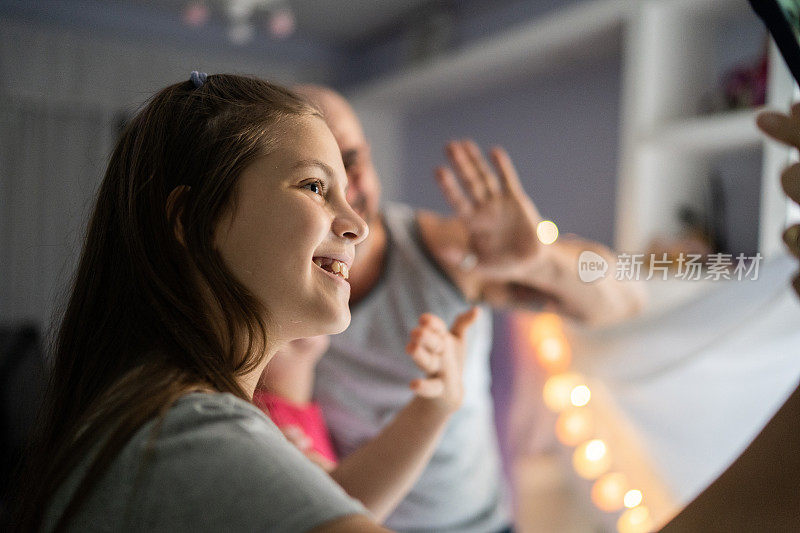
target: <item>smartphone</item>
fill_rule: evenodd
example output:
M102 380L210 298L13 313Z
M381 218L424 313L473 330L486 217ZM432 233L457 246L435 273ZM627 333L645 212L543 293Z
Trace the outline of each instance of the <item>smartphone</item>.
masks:
M789 69L796 81L800 84L800 0L749 0L750 5L765 24L777 45Z

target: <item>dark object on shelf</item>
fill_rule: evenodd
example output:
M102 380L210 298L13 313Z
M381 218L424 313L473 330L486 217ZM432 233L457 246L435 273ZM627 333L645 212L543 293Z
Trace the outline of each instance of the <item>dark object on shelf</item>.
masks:
M754 62L733 67L724 74L720 82L720 87L704 98L700 110L705 113L715 113L732 110L748 108L764 105L766 101L766 95L768 68L768 59L767 48L765 45L763 54Z
M754 64L747 66L736 67L724 75L723 82L724 95L727 109L739 109L760 106L765 104L766 100L767 72L768 59L766 53Z

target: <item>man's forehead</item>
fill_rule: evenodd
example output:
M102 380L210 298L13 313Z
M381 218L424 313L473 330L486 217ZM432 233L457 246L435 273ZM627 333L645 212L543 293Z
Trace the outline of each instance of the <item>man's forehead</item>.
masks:
M326 117L326 121L334 136L342 152L349 149L358 149L365 144L364 134L360 124L355 116L348 116L344 113L333 113Z

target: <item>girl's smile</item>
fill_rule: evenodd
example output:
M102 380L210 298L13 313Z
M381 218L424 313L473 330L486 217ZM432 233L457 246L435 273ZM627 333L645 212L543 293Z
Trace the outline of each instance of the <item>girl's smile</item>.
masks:
M217 230L216 246L233 275L269 309L274 339L286 339L341 332L350 321L349 306L350 287L347 280L357 244L365 238L368 232L366 224L347 204L345 190L347 180L338 146L324 122L316 117L301 117L264 156L256 160L242 172L231 209L222 218Z

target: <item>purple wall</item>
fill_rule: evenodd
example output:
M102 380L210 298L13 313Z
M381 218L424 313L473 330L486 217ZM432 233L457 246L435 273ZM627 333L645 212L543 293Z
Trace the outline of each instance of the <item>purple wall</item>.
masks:
M405 119L402 180L399 189L401 199L413 205L449 212L433 178L433 168L444 161L442 147L448 139L471 136L484 148L498 143L506 148L515 162L527 192L534 200L544 217L553 219L563 232L574 232L610 245L613 237L614 202L619 140L620 58L612 57L593 64L576 65L542 77L522 86L502 87L473 98L433 109L419 109Z

